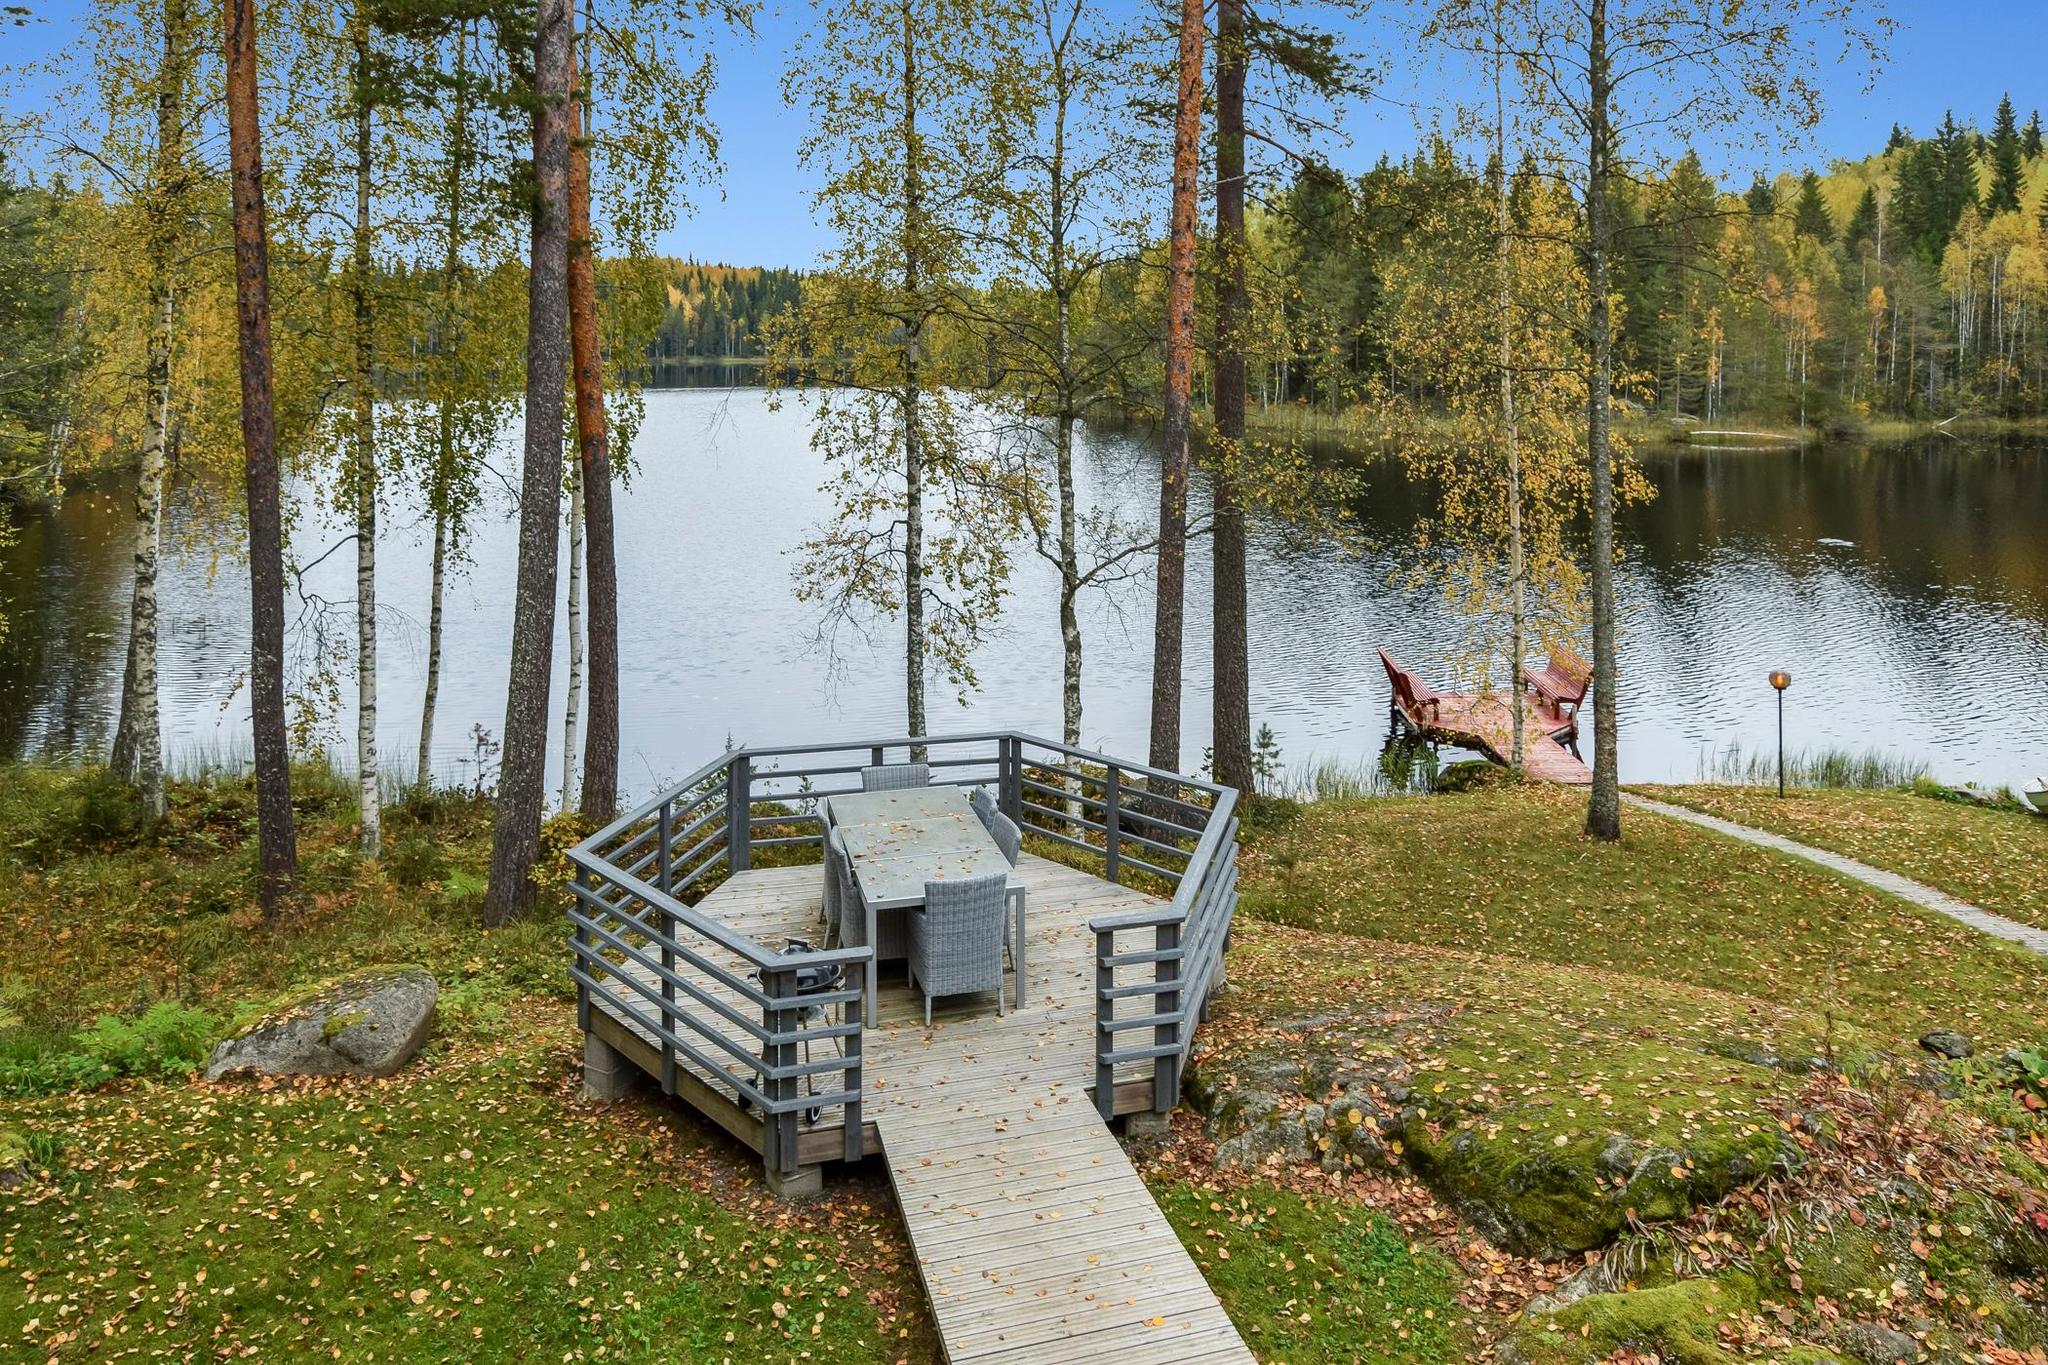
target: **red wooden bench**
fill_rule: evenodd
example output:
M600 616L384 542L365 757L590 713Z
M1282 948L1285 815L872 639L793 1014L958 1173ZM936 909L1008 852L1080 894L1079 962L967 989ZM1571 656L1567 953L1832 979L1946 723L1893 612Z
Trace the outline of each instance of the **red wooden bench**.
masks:
M1415 674L1399 665L1383 647L1377 651L1392 687L1392 705L1412 726L1422 728L1436 725L1440 718L1440 696Z
M1525 681L1546 707L1561 718L1575 722L1577 714L1590 686L1591 669L1578 655L1567 647L1555 647L1549 653L1547 665L1541 670L1524 669Z

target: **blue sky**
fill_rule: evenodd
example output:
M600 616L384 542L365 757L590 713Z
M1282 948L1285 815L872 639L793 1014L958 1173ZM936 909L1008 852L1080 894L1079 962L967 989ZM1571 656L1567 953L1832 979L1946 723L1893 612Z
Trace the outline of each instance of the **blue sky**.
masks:
M1817 72L1828 94L1828 113L1804 159L1818 163L1837 156L1860 156L1878 148L1895 120L1921 132L1934 126L1947 108L1987 126L2000 92L2010 91L2023 120L2030 109L2048 104L2042 53L2048 46L2048 0L1897 0L1885 9L1897 23L1886 70L1872 93L1863 93L1861 73ZM786 0L763 9L753 41L721 44L721 80L711 106L723 138L725 169L721 187L694 189L695 212L668 235L662 246L676 255L753 264L807 265L827 242L810 218L807 187L796 165L796 149L804 131L804 115L783 105L780 80L786 51L809 9ZM1427 92L1427 78L1402 70L1396 57L1387 92L1392 98L1353 111L1348 145L1331 148L1332 159L1346 168L1362 168L1384 151L1403 152L1414 144L1413 116L1400 101ZM39 18L28 29L0 29L0 52L8 64L48 54L75 37L79 0L27 0ZM1397 22L1375 18L1359 32L1366 47L1399 54L1404 46ZM15 100L34 99L30 90L16 92Z

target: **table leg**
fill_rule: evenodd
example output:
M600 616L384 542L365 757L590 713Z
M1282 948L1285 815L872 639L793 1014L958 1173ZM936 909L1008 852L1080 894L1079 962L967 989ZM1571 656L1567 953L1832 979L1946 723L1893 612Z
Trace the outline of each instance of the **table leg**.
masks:
M1026 910L1026 891L1020 886L1012 893L1015 902L1013 963L1015 974L1015 1003L1020 1010L1023 1005L1023 994L1026 982L1026 958L1025 954L1026 932L1025 916Z
M865 978L865 1002L866 1026L871 1028L877 1025L879 958L871 958ZM864 898L863 903L866 940L872 951L877 944L877 913L872 903Z

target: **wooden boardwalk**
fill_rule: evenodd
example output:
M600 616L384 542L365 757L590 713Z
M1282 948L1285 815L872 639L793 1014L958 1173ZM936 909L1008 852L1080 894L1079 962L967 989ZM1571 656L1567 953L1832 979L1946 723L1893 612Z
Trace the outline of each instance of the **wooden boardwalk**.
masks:
M1022 1005L999 1018L992 995L941 1000L927 1029L920 999L885 967L878 1024L863 1033L864 1114L888 1166L948 1360L1014 1365L1116 1358L1122 1365L1247 1362L1255 1360L1093 1105L1095 938L1086 925L1090 917L1160 905L1156 899L1039 857L1024 855L1017 868L1027 885L1027 970ZM821 869L810 866L742 871L705 899L697 909L766 945L790 936L822 941ZM654 1038L622 1017L605 1013L592 1024L645 1067ZM829 1152L841 1143L836 1127L804 1136L812 1151Z

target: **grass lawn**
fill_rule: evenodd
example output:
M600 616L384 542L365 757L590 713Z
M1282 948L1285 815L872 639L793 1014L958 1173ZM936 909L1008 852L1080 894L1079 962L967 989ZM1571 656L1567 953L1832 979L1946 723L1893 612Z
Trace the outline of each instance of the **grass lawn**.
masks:
M1899 790L1792 789L1782 801L1772 789L1702 784L1643 788L1643 794L1807 843L1918 880L1986 910L2038 927L2048 928L2048 821L2019 812L1946 801Z
M1669 820L1625 811L1625 841L1614 847L1582 836L1583 796L1525 787L1464 795L1312 804L1256 838L1243 854L1243 910L1253 916L1309 929L1603 970L1742 996L1840 1020L1903 1047L1928 1028L1950 1027L1975 1037L1981 1050L2048 1038L2048 976L2035 956L1801 863Z
M240 783L176 785L169 817L152 838L138 838L104 784L79 773L24 766L0 781L0 937L35 950L6 956L0 977L0 1165L25 1142L37 1174L0 1194L0 1358L322 1356L359 1360L541 1359L930 1362L937 1344L885 1175L835 1173L825 1202L793 1209L764 1197L756 1160L676 1106L642 1092L613 1107L578 1100L578 1052L561 922L549 916L488 934L475 925L492 812L460 796L386 809L387 856L375 867L356 857L347 788L311 770L297 782L302 891L292 915L269 925L254 911L250 792ZM1381 1215L1274 1191L1254 1208L1219 1210L1216 1195L1182 1172L1159 1181L1163 1207L1203 1257L1228 1266L1215 1288L1249 1335L1285 1345L1273 1360L1443 1360L1454 1265L1408 1245ZM102 1013L129 1019L173 1001L217 1031L252 1002L358 967L401 962L426 966L442 983L440 1029L421 1057L391 1080L202 1086L164 1058L151 1074L81 1090L50 1069Z

